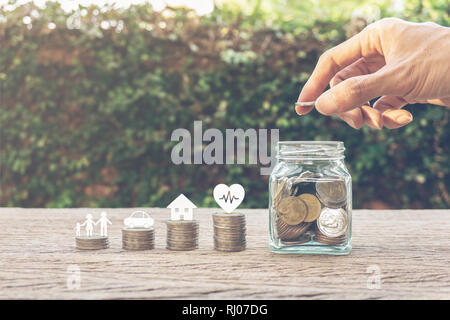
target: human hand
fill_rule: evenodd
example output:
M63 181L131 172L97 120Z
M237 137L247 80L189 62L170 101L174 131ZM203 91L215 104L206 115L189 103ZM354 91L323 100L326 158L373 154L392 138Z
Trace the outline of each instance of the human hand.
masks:
M450 29L433 23L413 23L394 18L386 18L371 24L358 34L339 45L325 52L320 58L315 69L299 95L298 102L316 101L315 108L324 115L336 115L355 129L359 129L365 124L373 128L380 129L384 126L390 129L395 129L410 123L413 118L409 112L400 108L409 103L428 103L450 106ZM295 111L301 116L313 110L312 106L297 106ZM382 97L370 108L369 101L377 97ZM329 83L330 89L323 92Z

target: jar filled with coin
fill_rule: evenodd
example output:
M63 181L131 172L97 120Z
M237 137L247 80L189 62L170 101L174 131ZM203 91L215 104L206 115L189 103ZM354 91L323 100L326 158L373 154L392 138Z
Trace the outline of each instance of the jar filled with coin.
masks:
M281 253L316 254L330 254L339 255L348 254L351 250L351 212L352 208L351 177L344 163L344 142L328 141L279 141L277 155L277 163L270 176L269 189L269 216L270 248L272 252Z

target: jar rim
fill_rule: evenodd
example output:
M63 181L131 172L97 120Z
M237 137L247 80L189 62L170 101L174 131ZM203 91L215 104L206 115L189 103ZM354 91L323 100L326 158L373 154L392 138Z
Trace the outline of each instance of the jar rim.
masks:
M343 141L278 141L278 147L277 158L283 160L340 160L344 159L344 153L345 149Z
M278 141L278 145L283 144L289 145L294 144L312 144L310 145L318 144L322 144L337 145L335 146L341 145L343 146L344 145L343 141L339 141L325 140L324 141L318 140L311 140L301 141L290 140L286 141Z

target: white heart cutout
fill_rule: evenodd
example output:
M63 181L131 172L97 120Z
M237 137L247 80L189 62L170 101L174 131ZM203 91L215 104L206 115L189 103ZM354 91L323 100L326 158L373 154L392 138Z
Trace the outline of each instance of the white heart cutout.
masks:
M213 193L214 198L218 205L227 213L231 213L240 205L243 200L245 196L245 191L243 187L239 184L234 184L229 187L224 184L219 184L214 188Z

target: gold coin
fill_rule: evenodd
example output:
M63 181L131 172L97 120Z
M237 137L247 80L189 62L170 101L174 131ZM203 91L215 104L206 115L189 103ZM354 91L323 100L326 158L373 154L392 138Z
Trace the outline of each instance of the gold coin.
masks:
M278 212L281 219L286 223L290 225L297 225L301 223L305 218L307 214L307 208L305 202L299 198L290 196L282 199L278 207Z
M307 207L307 215L305 219L304 218L304 222L312 222L316 220L320 215L321 211L321 203L314 195L306 193L302 194L298 197L302 200L303 200Z

